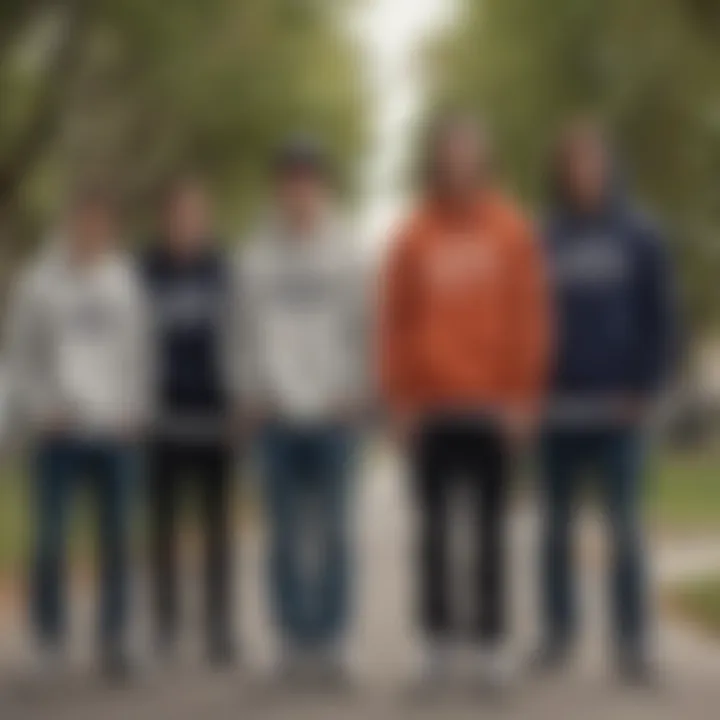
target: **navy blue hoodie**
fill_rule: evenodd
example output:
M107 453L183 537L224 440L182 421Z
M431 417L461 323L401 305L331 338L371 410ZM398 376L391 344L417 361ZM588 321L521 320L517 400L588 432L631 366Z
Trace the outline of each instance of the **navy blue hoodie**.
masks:
M643 398L656 393L667 379L678 355L676 301L666 248L656 228L619 197L615 196L595 215L581 214L566 206L560 206L548 224L545 237L556 303L557 351L554 368L553 389L556 398L571 399L611 398L621 395Z
M231 306L231 275L228 265L220 252L210 249L195 257L177 257L159 243L142 259L142 272L150 302L152 321L152 345L158 424L171 425L179 421L200 424L221 420L230 406L229 357L229 314Z

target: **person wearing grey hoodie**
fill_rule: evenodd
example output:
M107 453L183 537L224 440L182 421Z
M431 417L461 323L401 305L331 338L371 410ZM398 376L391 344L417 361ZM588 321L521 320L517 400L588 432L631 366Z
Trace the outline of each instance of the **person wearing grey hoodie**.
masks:
M349 586L348 508L361 413L367 393L366 298L360 255L352 233L336 211L326 158L317 144L307 139L294 139L280 150L275 167L275 215L263 224L240 252L239 271L242 361L238 381L246 414L257 434L267 497L271 544L269 574L275 617L287 649L284 659L293 669L307 658L341 670L340 640L348 618Z
M103 670L113 675L128 669L123 639L126 612L127 578L128 501L133 475L135 437L143 422L146 377L142 301L132 266L115 241L117 224L111 197L98 189L80 191L71 202L65 233L40 251L40 255L20 277L11 303L7 342L7 358L12 407L28 432L36 518L35 569L32 586L33 617L41 650L55 658L61 653L64 631L63 558L70 502L79 482L87 482L98 516L101 597L100 608L100 647Z

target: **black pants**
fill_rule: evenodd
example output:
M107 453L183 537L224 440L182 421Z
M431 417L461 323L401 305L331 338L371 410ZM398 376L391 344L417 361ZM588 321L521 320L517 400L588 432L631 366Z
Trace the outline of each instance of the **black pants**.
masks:
M420 514L419 572L420 617L423 629L429 637L437 639L450 637L460 633L488 644L499 643L505 632L504 543L505 522L507 515L506 501L510 461L505 437L498 427L464 420L437 420L426 424L417 435L413 453L413 473ZM451 595L451 559L449 555L450 530L453 520L450 510L452 497L461 489L465 489L471 519L472 570L469 577L462 578L471 597L472 622L469 628L457 628Z
M177 568L177 521L185 490L192 491L199 508L204 526L205 556L205 618L208 641L211 649L228 641L231 633L230 615L232 611L231 588L231 548L230 525L233 465L231 452L221 444L192 445L170 442L158 442L152 445L149 455L149 507L154 593L154 607L158 640L162 644L172 643L177 631L178 615Z

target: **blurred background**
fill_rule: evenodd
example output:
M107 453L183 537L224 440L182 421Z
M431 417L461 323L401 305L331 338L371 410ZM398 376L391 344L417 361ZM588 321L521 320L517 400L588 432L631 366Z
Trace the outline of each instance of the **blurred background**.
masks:
M683 374L648 487L648 507L658 559L663 617L683 628L681 647L692 671L720 651L720 187L720 4L711 0L235 0L2 0L0 7L0 303L19 266L47 232L77 178L110 179L123 195L128 243L142 243L151 233L160 189L179 169L199 167L211 182L222 234L234 243L264 202L268 158L282 136L301 127L323 136L336 158L348 198L356 209L369 254L379 256L393 226L410 199L414 149L425 122L437 107L458 103L476 110L486 119L497 145L498 173L534 214L542 215L550 140L563 118L582 109L600 114L616 132L622 177L665 224L680 271L686 337ZM28 526L25 482L11 453L5 453L0 485L0 658L14 653L4 629L20 625ZM81 559L89 541L80 530L76 554ZM384 653L382 628L363 637L378 637L377 653ZM374 521L394 523L388 510L373 515ZM689 634L702 650L687 650ZM385 467L372 475L398 473ZM376 502L389 503L382 489Z

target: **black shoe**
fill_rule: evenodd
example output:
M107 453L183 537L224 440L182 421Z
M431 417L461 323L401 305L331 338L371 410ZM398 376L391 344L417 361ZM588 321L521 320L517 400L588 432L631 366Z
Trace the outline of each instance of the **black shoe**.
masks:
M534 674L551 674L562 670L567 665L569 657L569 649L567 643L557 642L548 642L540 647L531 657L529 665L530 671Z
M652 688L657 686L658 680L656 669L644 654L639 652L625 652L620 655L618 666L618 670L621 681L626 685L639 688Z
M211 640L208 645L208 649L207 654L209 663L214 667L218 669L222 669L231 667L236 664L237 655L233 641L226 636L220 638Z
M132 674L132 666L127 655L123 650L116 648L108 648L102 651L101 658L101 670L104 677L114 682L124 682L128 680Z
M157 637L155 644L156 655L159 661L163 663L171 662L173 659L177 657L177 640L175 635L164 635L164 634Z
M333 652L321 653L312 661L311 673L317 685L322 689L333 692L342 693L349 691L351 688L351 682L348 670L341 656Z

